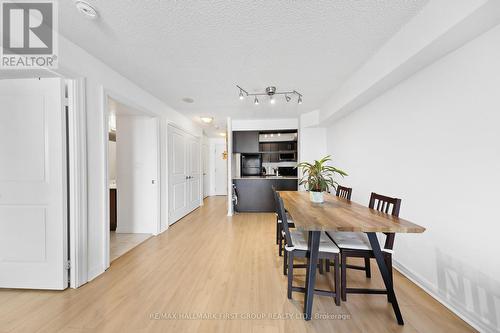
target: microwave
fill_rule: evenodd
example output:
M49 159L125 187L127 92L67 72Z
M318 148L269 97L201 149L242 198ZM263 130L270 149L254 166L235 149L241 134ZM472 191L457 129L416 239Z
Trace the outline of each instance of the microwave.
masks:
M279 153L279 161L295 161L297 160L295 152L289 152L285 153Z

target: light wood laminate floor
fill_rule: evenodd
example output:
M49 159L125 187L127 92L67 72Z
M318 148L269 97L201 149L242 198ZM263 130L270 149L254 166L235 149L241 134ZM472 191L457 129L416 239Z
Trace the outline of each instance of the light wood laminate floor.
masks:
M79 289L60 292L44 291L0 290L0 332L240 332L422 332L470 332L474 330L407 279L395 271L395 286L406 326L398 326L386 297L379 295L348 295L348 301L337 307L330 297L315 296L313 313L337 319L314 319L308 322L301 319L303 295L295 292L291 301L286 298L286 280L282 272L282 258L277 256L275 241L275 222L273 214L240 214L230 218L226 216L225 197L213 197L205 200L205 205L169 228L167 232L146 241L113 262L109 270L98 278ZM382 287L382 282L373 262L373 279L367 280L361 271L349 271L348 278L351 286ZM298 285L304 282L304 270L295 269L298 274L294 283ZM326 275L317 277L320 287L327 288L329 283ZM290 319L276 319L287 315Z

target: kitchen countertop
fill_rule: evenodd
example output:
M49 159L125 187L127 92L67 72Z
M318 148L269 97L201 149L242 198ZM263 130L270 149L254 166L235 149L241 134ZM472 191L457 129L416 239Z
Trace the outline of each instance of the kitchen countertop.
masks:
M234 177L232 178L236 180L245 179L298 179L298 177L294 176L244 176L240 177Z

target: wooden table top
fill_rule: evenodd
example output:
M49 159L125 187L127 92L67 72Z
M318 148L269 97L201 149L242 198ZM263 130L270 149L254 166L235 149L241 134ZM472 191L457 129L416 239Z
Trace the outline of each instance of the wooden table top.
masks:
M325 202L320 204L311 202L309 196L309 192L289 191L279 191L285 206L292 218L296 228L303 231L338 231L361 232L379 232L402 233L421 233L425 231L425 228L408 221L361 205L334 195L324 193Z

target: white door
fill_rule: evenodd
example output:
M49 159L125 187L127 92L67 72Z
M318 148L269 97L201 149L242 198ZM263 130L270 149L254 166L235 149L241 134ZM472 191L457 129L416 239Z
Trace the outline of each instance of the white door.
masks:
M199 139L187 133L172 126L168 126L168 157L169 179L169 224L172 224L199 206L201 197L201 177L200 144Z
M65 113L63 103L63 82L59 79L48 79L0 80L0 287L9 288L64 289L68 287L68 273L65 267L67 259L67 174Z
M169 175L168 180L169 186L169 224L174 223L182 217L187 214L188 206L188 191L187 182L188 178L187 171L187 161L188 149L186 133L172 126L168 126L168 165Z
M203 198L207 198L209 191L209 177L208 173L209 165L209 147L207 144L203 144L202 150L203 152L202 157L203 155Z
M215 195L227 195L227 158L228 157L224 158L226 150L226 144L216 144L215 147Z
M200 156L201 158L200 149L200 140L191 136L187 139L188 145L188 173L188 212L193 210L200 206L201 190L201 169Z
M116 173L117 195L117 233L158 233L159 209L158 160L158 126L156 117L123 115L117 114L116 147Z

